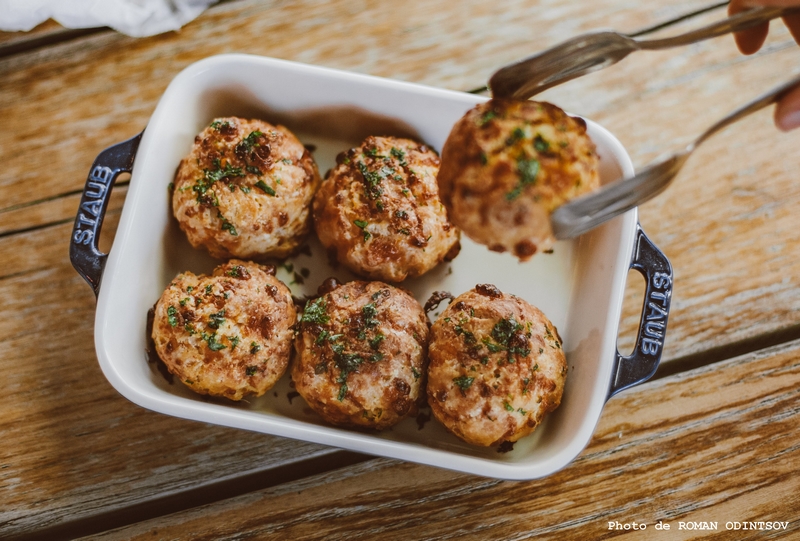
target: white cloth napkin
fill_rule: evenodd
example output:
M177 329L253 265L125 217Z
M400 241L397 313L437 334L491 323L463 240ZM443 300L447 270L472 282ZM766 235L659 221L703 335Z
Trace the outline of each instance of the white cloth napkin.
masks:
M50 18L69 28L84 28L108 26L122 33L135 37L142 37L179 29L198 15L217 0L0 0L0 31L27 31Z

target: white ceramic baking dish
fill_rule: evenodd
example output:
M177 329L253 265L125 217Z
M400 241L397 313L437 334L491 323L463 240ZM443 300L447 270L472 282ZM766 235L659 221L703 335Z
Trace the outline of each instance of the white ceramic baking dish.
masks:
M606 400L613 394L652 376L660 359L669 307L672 272L668 261L641 232L634 209L578 239L557 244L552 254L539 254L526 264L463 239L462 254L423 277L403 283L422 304L434 290L447 290L457 295L481 283L493 283L504 291L518 295L542 309L559 329L570 368L562 403L532 435L516 443L510 452L467 445L451 435L433 419L420 427L413 417L382 433L359 432L327 426L291 390L288 373L265 397L236 403L197 396L178 382L170 383L146 356L146 313L178 271L210 272L216 263L204 253L191 247L172 217L168 187L180 160L188 151L196 134L216 116L236 115L285 124L307 145L315 145L314 155L322 172L333 166L336 153L358 144L366 135L408 135L440 150L454 122L484 97L260 57L226 54L195 63L178 75L165 92L143 134L105 150L91 168L70 244L73 263L98 294L95 330L96 351L104 375L121 394L142 407L178 417L315 442L366 453L391 457L499 478L528 479L546 476L567 465L588 444ZM332 269L320 244L312 238L307 249L279 266L278 274L298 296L312 294L324 279L333 274L342 280L353 278L341 268ZM625 283L630 267L641 271L648 285L635 353L626 357L617 352L617 335ZM97 249L97 238L113 182L120 171L131 171L130 186L112 249L107 257ZM606 130L587 119L588 129L601 157L601 179L606 182L633 172L631 161L620 143Z

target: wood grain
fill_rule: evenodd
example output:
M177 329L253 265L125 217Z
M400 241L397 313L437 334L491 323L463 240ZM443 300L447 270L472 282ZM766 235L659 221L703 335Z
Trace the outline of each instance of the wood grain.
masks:
M479 87L498 66L581 32L603 27L633 30L697 7L687 0L660 0L657 6L626 0L600 0L587 9L585 3L553 0L496 3L417 0L402 5L375 1L291 2L242 0L216 6L180 31L139 40L104 32L0 58L0 164L0 291L6 331L0 342L0 367L8 383L0 414L0 538L25 535L192 491L219 482L277 470L298 459L328 456L330 449L168 418L138 409L117 395L101 376L91 344L94 304L91 292L67 263L67 241L79 192L97 152L141 130L170 80L190 63L215 53L246 52L457 89ZM795 211L800 189L795 179L798 134L777 135L766 112L736 125L705 144L666 193L640 209L644 228L673 261L677 281L666 358L672 361L777 332L794 332L800 324L800 229ZM781 26L776 24L766 49L753 60L738 56L727 37L677 51L635 55L618 66L552 90L542 97L602 122L621 139L638 165L688 140L734 106L797 70L798 49ZM365 468L402 472L443 485L446 494L464 495L513 486L378 460ZM620 330L623 343L634 334L641 302L631 291ZM126 193L116 189L104 233L107 246ZM520 499L513 508L541 522L549 511L535 506L527 509ZM579 491L570 496L587 508L605 500L581 501ZM773 488L779 496L795 486L787 481ZM454 512L448 509L430 518L436 522ZM685 471L686 487L698 479ZM402 493L410 499L423 485ZM433 488L432 500L444 498Z
M719 531L703 532L703 539L755 539L796 538L800 529L800 508L796 505L800 482L795 474L800 452L800 342L795 342L651 383L612 399L606 407L591 444L573 464L548 479L529 482L509 482L482 478L380 458L328 475L322 475L109 532L90 539L196 539L398 539L444 540L466 538L504 540L534 539L695 539L699 532L680 530L680 522L718 522ZM724 527L727 521L781 521L789 523L785 532L738 532L734 538ZM646 532L609 531L608 522L648 524ZM660 520L672 526L660 536L653 525Z

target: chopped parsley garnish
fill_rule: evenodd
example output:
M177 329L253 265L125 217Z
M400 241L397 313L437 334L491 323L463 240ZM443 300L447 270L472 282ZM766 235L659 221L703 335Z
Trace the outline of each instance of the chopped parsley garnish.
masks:
M378 333L374 338L370 339L369 343L370 347L374 350L378 349L381 343L385 338L385 337L382 333Z
M455 325L454 328L454 332L458 335L463 335L463 339L466 344L476 344L476 339L473 333L464 329L461 325Z
M228 336L228 338L231 344L231 349L235 349L238 345L242 339L238 336L233 335L235 336Z
M355 372L363 362L363 359L360 355L351 353L344 353L344 345L340 344L334 344L332 348L334 352L334 361L340 372L337 382L341 384L338 400L342 401L347 391L346 379L350 372Z
M179 302L180 306L184 307L186 304L190 299L190 297L188 297L181 299Z
M253 341L250 346L250 354L254 354L261 350L261 347L257 342Z
M253 376L257 373L257 369L258 370L256 366L247 366L246 371L246 375L249 376Z
M453 382L460 388L462 392L466 391L471 386L474 381L474 377L462 376L458 376L460 377L453 378Z
M208 326L214 329L217 329L224 323L225 319L225 309L223 309L218 312L214 313L209 316L209 321Z
M541 152L548 152L550 145L548 141L543 138L540 134L537 134L534 140L533 146L536 151Z
M204 179L211 183L219 181L225 178L236 177L241 177L245 175L240 167L233 167L230 163L226 163L224 167L222 166L219 158L215 158L213 161L214 169L204 169Z
M218 211L218 218L220 218L222 222L221 227L222 231L227 231L234 236L238 236L238 233L234 225L229 221Z
M391 156L398 159L400 161L400 165L402 166L406 166L407 164L405 160L405 156L406 156L405 152L403 150L392 147L390 151Z
M504 401L503 404L506 411L513 412L514 410L513 406L506 401Z
M485 112L482 116L480 120L480 125L482 126L486 124L494 118L498 117L497 116L495 112L490 110L490 111Z
M373 303L369 303L362 308L362 314L364 318L364 322L365 326L371 328L377 326L379 322L374 318L377 314L377 309Z
M414 367L411 368L412 372L413 376L414 376L415 380L418 380L419 379L421 375L419 371Z
M525 136L525 132L520 127L516 127L513 131L510 137L506 141L506 146L512 146L518 141L522 140Z
M516 187L510 192L506 193L506 199L511 201L519 197L525 187L535 185L540 168L540 162L534 158L528 159L520 158L517 163L517 167L520 179Z
M173 327L177 326L178 322L177 313L177 309L173 306L169 306L167 309L168 323Z
M211 128L217 131L221 131L221 127L222 128L232 127L232 124L228 121L213 121L210 125Z
M391 169L384 166L378 172L370 171L366 165L362 162L358 162L357 166L363 177L366 184L366 192L369 198L376 199L382 195L383 191L380 187L381 181L395 172Z
M301 317L301 322L323 325L328 323L330 321L330 317L326 313L327 308L325 298L320 296L319 298L307 302L302 316Z
M236 155L249 153L254 147L260 146L257 139L264 135L262 131L257 130L252 132L247 136L236 146L235 151L238 154Z
M259 188L266 193L271 196L276 196L276 191L271 187L266 184L263 180L259 180L259 181L255 183L255 186Z
M219 351L227 347L217 340L216 334L209 335L204 332L201 335L202 339L206 341L210 350L215 351Z
M362 230L363 234L363 239L365 242L371 238L371 234L366 230L366 228L368 224L369 223L363 220L354 220L353 222L356 226Z

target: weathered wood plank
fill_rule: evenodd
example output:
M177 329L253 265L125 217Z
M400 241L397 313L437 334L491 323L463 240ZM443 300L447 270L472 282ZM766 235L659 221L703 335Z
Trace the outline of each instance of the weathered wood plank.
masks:
M504 540L533 539L695 539L700 532L680 530L680 522L718 522L717 530L703 533L706 539L732 539L725 522L774 521L788 522L787 531L738 531L735 539L757 539L796 536L800 526L797 496L800 486L795 467L800 459L800 341L653 382L614 398L606 406L592 443L573 464L547 479L530 482L503 482L379 458L329 475L322 475L109 532L90 539L357 539L445 539L472 538ZM646 531L609 531L609 522L648 524ZM670 532L656 532L653 525L660 520L670 525Z

